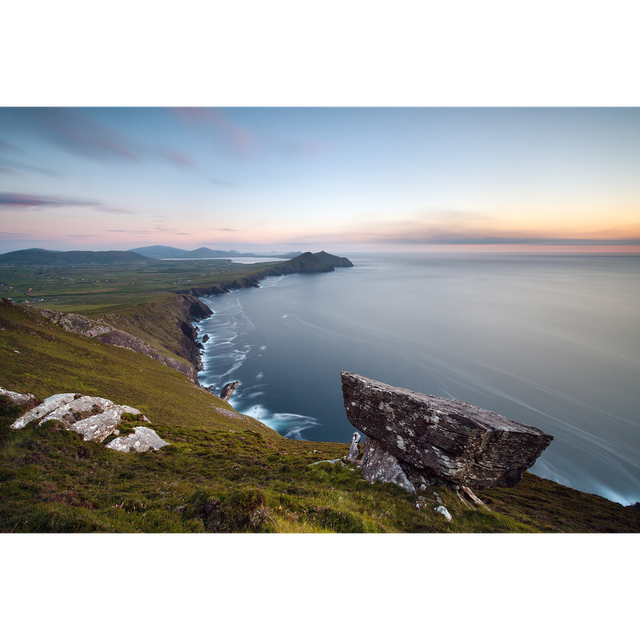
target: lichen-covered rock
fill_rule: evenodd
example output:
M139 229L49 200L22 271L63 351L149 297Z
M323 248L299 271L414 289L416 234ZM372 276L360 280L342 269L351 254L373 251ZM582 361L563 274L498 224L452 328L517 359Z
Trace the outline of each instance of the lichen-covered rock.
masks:
M145 452L151 449L158 450L169 443L163 440L157 435L155 431L147 427L139 426L134 429L134 433L124 436L118 437L105 446L111 449L123 452L129 452L132 450L136 452Z
M34 420L44 419L52 412L62 406L74 400L76 396L72 393L64 393L62 394L56 394L45 399L43 403L26 412L10 426L14 429L21 429Z
M342 372L343 398L348 419L354 427L381 444L388 453L426 474L454 484L473 487L514 486L520 481L523 472L531 466L554 438L536 428L521 424L495 413L460 401L437 397L387 385L349 372Z
M354 432L350 446L349 451L346 457L347 461L355 462L359 454L359 449L358 445L361 439L361 435L357 432Z
M76 432L86 441L102 442L111 434L119 435L118 427L121 423L123 414L135 415L141 421L150 422L138 409L125 405L118 405L107 399L70 393L63 393L49 397L41 404L29 410L10 426L14 429L21 429L33 421L37 421L39 425L51 420L59 421L67 430ZM151 448L158 449L168 443L160 439L153 430L143 426L137 426L131 436L116 438L108 447L122 451L145 451Z
M363 475L366 480L372 483L379 480L396 484L411 493L416 493L415 487L410 481L396 458L391 454L378 442L368 437L364 442L363 451L363 455L361 465Z
M0 387L0 395L5 397L9 400L14 404L24 406L28 408L35 406L37 402L35 398L32 394L22 394L4 389L5 388Z

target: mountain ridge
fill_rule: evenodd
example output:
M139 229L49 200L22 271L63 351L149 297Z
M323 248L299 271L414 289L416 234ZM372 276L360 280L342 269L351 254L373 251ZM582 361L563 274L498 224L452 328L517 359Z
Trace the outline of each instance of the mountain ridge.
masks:
M242 257L255 257L294 258L302 252L290 252L283 254L268 254L244 252L239 252L235 250L215 250L204 246L194 250L186 250L164 245L152 245L154 246L141 247L129 250L130 251L148 257L158 259L182 259L193 258L208 259Z
M52 265L56 266L77 264L82 265L98 264L103 265L118 265L152 263L157 260L128 251L57 251L42 249L26 249L0 254L0 264L27 265L37 265L41 266Z

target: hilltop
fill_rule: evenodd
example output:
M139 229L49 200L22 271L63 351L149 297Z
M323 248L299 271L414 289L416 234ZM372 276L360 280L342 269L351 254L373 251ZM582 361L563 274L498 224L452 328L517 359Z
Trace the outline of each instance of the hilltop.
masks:
M123 265L102 270L99 266L65 265L44 271L21 266L1 269L2 287L42 294L52 287L61 301L18 304L4 299L0 305L0 387L19 393L32 393L39 402L58 392L98 396L142 411L159 437L170 444L157 451L135 454L114 451L59 427L56 423L33 424L17 431L9 427L24 410L0 396L0 532L153 531L157 532L238 531L320 532L640 532L640 511L526 473L517 487L476 490L477 495L492 511L462 503L449 488L431 487L420 500L395 485L367 482L356 464L336 461L347 455L350 444L287 440L255 419L240 414L179 371L141 353L64 328L67 311L75 313L77 326L105 323L150 344L157 352L189 363L198 340L189 319L203 310L183 285L228 288L234 283L253 287L275 267L282 273L327 273L335 268L316 254L302 254L290 262L232 267L228 262L205 271L204 263ZM450 523L433 510L442 502L453 517ZM44 316L35 306L56 307L58 315Z
M0 254L0 265L54 265L58 266L65 265L120 265L145 264L156 261L150 258L127 251L53 251L42 249L26 249Z

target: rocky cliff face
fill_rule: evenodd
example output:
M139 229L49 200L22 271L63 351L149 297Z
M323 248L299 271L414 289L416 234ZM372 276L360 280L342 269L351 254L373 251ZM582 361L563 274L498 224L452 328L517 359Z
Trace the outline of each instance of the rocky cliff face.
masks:
M197 332L190 322L208 317L213 313L206 305L192 295L177 295L165 302L152 302L142 306L140 313L127 316L108 314L103 319L91 319L81 315L71 313L67 314L52 310L42 309L37 310L52 322L72 332L81 334L108 344L132 350L143 354L179 371L197 384L197 372L203 369L200 354L203 346L198 340ZM161 352L133 333L149 336L149 340L157 339L157 343L190 362L185 362Z
M132 350L152 358L181 372L193 381L197 382L197 370L194 366L162 354L142 340L124 331L117 329L103 320L94 320L78 314L67 314L47 309L38 309L37 311L54 323L71 332L81 334L107 344Z
M406 485L405 481L430 483L434 479L456 485L484 488L495 486L511 487L519 483L523 472L531 466L554 438L538 429L518 423L496 413L459 401L428 395L390 386L349 372L342 372L343 397L347 416L352 425L367 436L363 458L363 472L374 477L378 458L390 469L389 473L402 479L397 484Z

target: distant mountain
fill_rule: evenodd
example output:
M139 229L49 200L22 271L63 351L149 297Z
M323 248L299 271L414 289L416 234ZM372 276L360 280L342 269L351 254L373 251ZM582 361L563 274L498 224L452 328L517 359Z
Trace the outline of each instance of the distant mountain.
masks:
M43 249L26 249L0 254L0 264L9 265L83 265L94 264L107 265L144 263L153 262L150 258L127 251L51 251Z
M286 258L290 259L302 254L299 252L291 252L282 255L270 254L242 253L235 250L214 250L204 247L190 251L167 246L155 245L156 246L143 247L130 250L132 252L155 259L170 259L189 258L194 259L198 258L203 259L228 258L241 257L263 257Z

